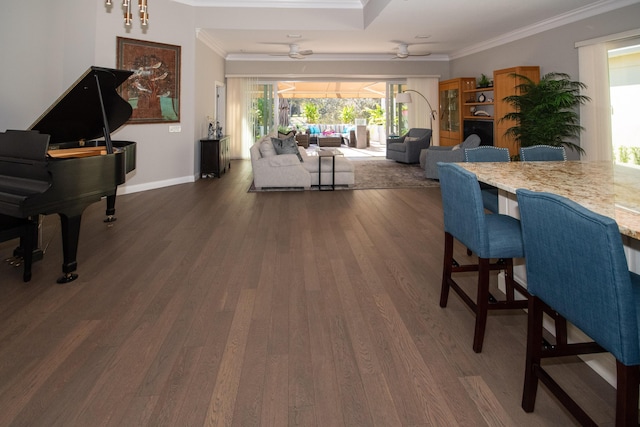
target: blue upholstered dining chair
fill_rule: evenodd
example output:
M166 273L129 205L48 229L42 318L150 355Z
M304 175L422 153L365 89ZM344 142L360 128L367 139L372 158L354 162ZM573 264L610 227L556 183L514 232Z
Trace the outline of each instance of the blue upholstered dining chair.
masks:
M521 147L519 151L521 161L565 161L567 160L565 148L561 146L560 147L545 145L535 145L537 146Z
M638 425L638 390L640 379L640 344L638 320L640 309L640 276L629 272L618 226L613 219L597 214L563 197L547 193L538 193L522 189L517 191L525 250L528 290L531 295L529 300L526 366L522 406L527 413L534 410L538 380L542 380L556 397L578 420L582 425L595 424L584 411L566 394L541 365L542 358L609 351L616 358L617 378L616 425ZM595 342L557 345L551 348L542 346L543 321L542 310L551 308L589 336Z
M488 146L482 146L474 148L465 149L465 162L509 162L510 160L509 152L507 148ZM498 213L499 209L498 196L498 189L488 184L480 183L482 197L484 207L491 212Z
M488 310L523 308L527 307L527 300L516 300L514 288L524 295L528 295L525 289L513 280L513 258L523 257L523 248L519 221L511 216L485 213L480 189L476 176L454 163L438 163L443 208L445 237L442 285L440 299L440 307L446 307L450 288L454 290L476 315L473 348L474 352L481 352L485 333ZM453 279L452 273L478 271L477 297L475 303ZM506 300L498 301L489 293L490 270L504 270L506 278ZM478 256L477 264L460 265L453 258L454 238ZM498 260L492 263L491 259Z

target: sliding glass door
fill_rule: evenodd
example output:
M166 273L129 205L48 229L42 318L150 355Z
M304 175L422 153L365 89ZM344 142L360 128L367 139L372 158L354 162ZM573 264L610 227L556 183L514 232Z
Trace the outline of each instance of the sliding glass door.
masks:
M253 136L257 139L269 133L274 127L276 122L275 111L277 111L277 99L274 95L276 84L271 82L267 83L258 83L252 97L253 121Z

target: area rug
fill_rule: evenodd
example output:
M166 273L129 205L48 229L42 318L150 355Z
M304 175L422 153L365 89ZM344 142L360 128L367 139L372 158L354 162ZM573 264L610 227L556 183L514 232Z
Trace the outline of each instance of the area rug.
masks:
M374 159L352 159L355 170L355 184L353 189L378 189L401 188L426 188L440 185L437 181L425 178L425 171L421 168L419 164L409 165L382 158Z
M392 189L395 188L421 188L436 187L439 185L438 181L427 179L424 174L424 170L418 165L408 165L382 158L353 158L354 172L355 184L351 187L336 187L336 190ZM277 188L257 190L252 182L248 192L273 191L304 191L299 188ZM312 190L317 190L317 187L312 187Z

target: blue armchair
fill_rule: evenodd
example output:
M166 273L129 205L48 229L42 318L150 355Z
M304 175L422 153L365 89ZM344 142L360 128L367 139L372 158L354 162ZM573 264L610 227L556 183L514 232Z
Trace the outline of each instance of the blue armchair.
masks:
M433 179L439 179L437 163L440 162L448 163L455 162L465 162L465 149L477 147L480 145L481 141L480 136L473 134L467 137L463 142L455 146L434 146L430 147L423 152L424 156L424 166L426 178Z
M391 138L387 139L387 145L386 158L389 159L408 164L419 163L419 159L421 150L428 148L431 141L432 129L412 128L406 134L399 138Z

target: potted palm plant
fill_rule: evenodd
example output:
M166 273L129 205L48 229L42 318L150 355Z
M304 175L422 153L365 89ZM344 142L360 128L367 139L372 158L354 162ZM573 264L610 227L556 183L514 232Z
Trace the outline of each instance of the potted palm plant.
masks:
M523 147L538 145L564 146L580 153L585 153L583 149L576 143L583 128L579 123L578 106L589 101L589 97L580 94L580 90L587 87L582 83L577 81L572 81L569 75L564 73L551 72L543 76L538 83L523 75L513 74L521 83L516 86L517 94L505 97L504 101L508 103L515 109L499 120L515 120L515 125L506 130L506 134L511 136Z

